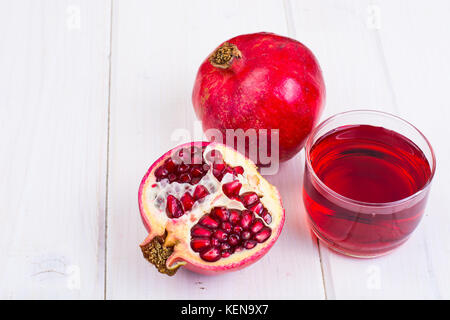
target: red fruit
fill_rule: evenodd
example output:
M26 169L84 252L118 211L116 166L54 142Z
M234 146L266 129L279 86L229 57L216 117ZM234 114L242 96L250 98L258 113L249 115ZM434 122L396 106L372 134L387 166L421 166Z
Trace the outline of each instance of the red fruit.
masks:
M217 273L239 269L251 264L264 255L273 245L277 239L284 223L284 213L278 191L259 174L255 165L247 158L224 145L213 143L190 143L171 150L154 163L143 179L139 191L139 205L142 219L149 233L141 248L145 258L157 267L160 272L173 275L180 266L202 273ZM260 217L249 210L237 210L235 200L239 200L250 209L257 205L261 210L256 213L265 215ZM240 173L239 180L230 181L227 177L225 183L221 182L226 171L236 178L236 172ZM202 159L202 163L181 163L179 159L195 159ZM239 193L243 183L246 187L246 193ZM220 179L214 176L214 170L220 174ZM272 217L270 221L263 217L268 215ZM232 159L233 167L227 160ZM193 178L199 179L193 184ZM191 178L186 182L186 176Z
M203 125L203 129L220 129L225 138L227 129L269 129L279 129L279 155L281 161L288 160L301 150L307 137L317 122L322 112L325 100L325 87L320 67L312 52L305 46L296 40L270 33L254 33L235 37L222 44L203 62L198 71L194 86L192 98L195 111ZM231 144L235 141L226 142Z

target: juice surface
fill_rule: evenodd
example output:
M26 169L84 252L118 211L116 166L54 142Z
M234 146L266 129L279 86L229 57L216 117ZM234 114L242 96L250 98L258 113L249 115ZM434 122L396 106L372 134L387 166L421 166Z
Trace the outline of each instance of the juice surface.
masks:
M352 125L338 128L320 137L313 146L310 152L312 167L319 178L329 187L336 192L348 198L359 201L375 203L391 202L405 198L415 193L423 187L429 179L431 172L430 166L423 152L411 141L402 135L384 128L367 125Z

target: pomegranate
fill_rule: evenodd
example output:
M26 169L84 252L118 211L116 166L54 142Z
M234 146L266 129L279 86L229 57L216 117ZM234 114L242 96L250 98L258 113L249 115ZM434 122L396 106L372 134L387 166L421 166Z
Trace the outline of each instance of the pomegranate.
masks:
M204 142L193 142L175 148L160 157L148 170L141 183L138 196L141 216L149 234L141 246L144 257L162 273L173 275L182 266L201 273L210 274L240 269L251 264L263 256L274 244L282 229L285 217L280 196L276 188L268 183L258 172L254 163L233 149L221 144Z
M203 129L219 129L225 138L225 129L256 129L279 130L279 160L284 161L290 159L301 150L307 137L320 117L325 102L325 87L320 67L312 52L305 46L296 40L270 33L264 32L237 36L221 44L201 65L196 78L192 97L194 108L198 118L202 121ZM235 141L225 141L234 146ZM267 146L271 144L269 134ZM260 146L259 137L256 143Z

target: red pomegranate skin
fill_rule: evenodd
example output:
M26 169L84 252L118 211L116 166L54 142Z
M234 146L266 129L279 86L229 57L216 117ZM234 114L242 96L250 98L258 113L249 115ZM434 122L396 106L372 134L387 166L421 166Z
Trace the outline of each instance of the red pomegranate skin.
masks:
M241 58L234 59L228 68L220 68L212 65L208 58L200 66L196 79L193 91L193 105L198 118L202 121L203 130L214 128L220 130L225 138L225 129L279 129L279 143L280 161L285 161L291 158L301 150L309 133L316 124L322 112L325 101L325 87L320 67L312 52L301 43L293 39L271 33L263 32L238 36L227 41L237 47L241 54Z

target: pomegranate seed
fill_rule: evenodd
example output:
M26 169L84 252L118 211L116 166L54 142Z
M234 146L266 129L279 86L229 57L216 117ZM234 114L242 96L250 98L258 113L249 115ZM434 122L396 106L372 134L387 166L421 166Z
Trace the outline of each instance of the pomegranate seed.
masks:
M271 229L265 227L258 233L253 237L257 242L261 243L265 241L270 237L271 233Z
M231 234L233 235L230 235L228 239L228 243L232 246L236 246L239 242L240 241L240 237L236 234Z
M202 237L209 238L212 234L212 232L204 227L197 225L195 225L191 230L191 235L197 237Z
M234 233L239 234L243 231L243 228L239 226L234 226L233 231Z
M220 241L219 240L215 238L211 238L211 246L216 247L220 245Z
M218 222L209 216L209 215L205 215L199 220L199 224L209 228L214 229L218 227L219 226L219 222Z
M255 247L257 243L256 241L252 240L248 240L243 243L245 244L243 244L246 249L251 249Z
M176 168L176 165L174 161L172 161L174 160L170 158L166 160L164 164L165 168L167 169L169 173L171 173L175 172Z
M228 250L225 250L221 252L221 256L222 258L226 258L230 256L231 254L232 253Z
M169 173L167 169L165 167L161 166L160 167L156 169L155 174L156 179L157 177L157 181L159 181L167 177Z
M221 229L228 233L231 232L232 228L232 227L231 223L227 222L223 222L221 226Z
M180 175L179 180L180 183L188 183L191 179L190 175L187 173L183 173L185 174Z
M178 173L184 173L188 171L189 170L189 166L184 163L183 163L179 165L178 168Z
M243 240L247 240L250 239L251 235L251 232L249 231L244 231L241 233L241 237Z
M229 212L225 208L221 207L215 207L212 212L213 215L217 217L220 221L224 222L228 220Z
M191 175L194 177L201 177L203 175L203 171L202 171L201 167L193 167L191 171Z
M203 185L199 185L195 188L194 193L194 199L197 200L201 199L208 195L209 193L209 191Z
M234 198L238 196L239 195L239 191L243 185L237 180L230 182L223 185L222 188L223 191L226 196L230 198Z
M225 231L219 229L214 232L214 237L220 241L223 242L227 241L228 237L228 234L224 232Z
M235 167L234 170L235 175L240 175L238 174L242 175L244 171L243 167L239 166L237 167Z
M220 245L220 249L223 250L227 250L231 249L231 246L227 243L223 243Z
M203 164L202 166L202 170L205 172L209 171L210 167L208 164Z
M210 240L206 238L195 238L191 240L191 246L192 250L196 252L200 252L210 247Z
M261 220L257 219L250 228L251 232L255 234L259 232L264 226L263 222Z
M200 257L204 260L208 262L214 262L220 259L221 255L219 249L217 248L210 248L210 249L200 253Z
M229 220L233 225L239 224L238 223L240 219L240 215L239 211L235 210L229 210L230 213Z
M243 229L247 229L250 225L253 219L253 214L249 211L244 211L244 212L241 217L240 225Z
M193 185L195 185L200 182L200 181L202 177L194 177L192 178L190 183Z
M167 198L166 213L168 214L169 218L177 218L181 217L184 213L182 206L180 201L173 196L171 195L170 194Z
M180 200L183 206L185 212L191 210L191 209L194 204L194 200L193 198L189 192L186 192L181 198Z
M174 182L177 178L177 177L174 173L170 173L172 174L169 174L168 178L170 183Z
M224 176L227 172L228 173L232 175L234 175L234 171L232 167L227 166L224 171Z
M257 203L249 207L248 209L254 213L260 215L264 208L263 204L260 202Z
M270 213L266 210L264 210L263 214L262 212L262 216L263 220L267 223L265 224L271 224L272 220L272 217Z
M258 201L259 201L259 197L256 193L252 192L247 192L241 195L241 201L245 207L250 207L248 206L252 205Z

